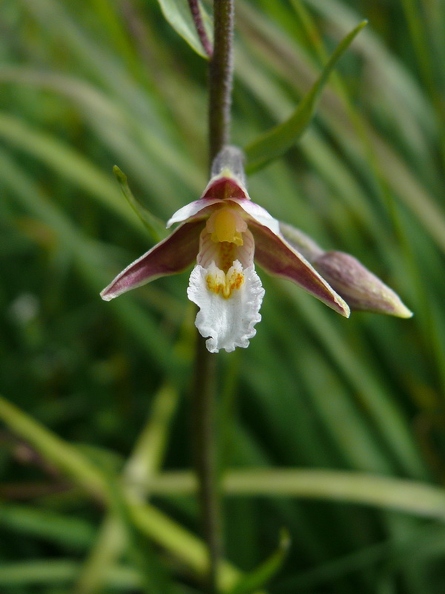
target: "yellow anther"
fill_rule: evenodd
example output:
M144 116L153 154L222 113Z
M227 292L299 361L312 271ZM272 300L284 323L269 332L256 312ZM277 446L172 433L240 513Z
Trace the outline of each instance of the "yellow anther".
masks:
M226 299L230 298L234 290L240 289L244 282L244 274L241 272L232 268L227 274L218 269L217 274L208 274L206 277L207 288L214 293L220 295Z

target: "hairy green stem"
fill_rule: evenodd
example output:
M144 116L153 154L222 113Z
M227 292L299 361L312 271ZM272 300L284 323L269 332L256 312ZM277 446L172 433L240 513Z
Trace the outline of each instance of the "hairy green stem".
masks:
M210 163L224 145L229 144L231 96L233 77L233 38L234 16L234 0L214 0L214 43L213 54L209 66L209 139Z

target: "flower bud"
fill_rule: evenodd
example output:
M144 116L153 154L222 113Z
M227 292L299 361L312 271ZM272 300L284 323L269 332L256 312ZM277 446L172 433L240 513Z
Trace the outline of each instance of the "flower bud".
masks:
M329 284L348 304L352 310L361 311L367 311L391 315L403 318L409 318L414 314L403 304L398 295L365 267L354 257L346 253L335 251L325 252L314 240L298 229L290 225L280 222L280 232L286 241L295 249L305 257Z
M346 253L335 251L328 251L317 257L312 263L314 267L325 279L346 301L353 310L367 311L386 314L408 319L414 314L403 304L398 295L365 267L354 257Z

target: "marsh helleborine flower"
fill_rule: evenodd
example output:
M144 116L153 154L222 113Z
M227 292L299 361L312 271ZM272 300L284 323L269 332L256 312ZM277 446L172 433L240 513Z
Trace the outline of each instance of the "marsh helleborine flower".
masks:
M211 179L200 199L181 208L168 220L167 227L179 222L178 227L167 237L122 271L101 293L101 297L108 301L131 289L135 288L162 276L179 273L196 261L191 274L187 292L188 298L200 308L195 323L200 334L207 339L206 346L210 352L217 352L221 349L231 352L237 347L246 347L256 331L254 327L261 319L260 311L264 290L254 267L254 259L270 274L291 280L342 315L348 318L350 310L347 304L300 252L286 240L280 230L280 224L264 209L251 201L246 189L241 152L234 147L225 147L214 160Z

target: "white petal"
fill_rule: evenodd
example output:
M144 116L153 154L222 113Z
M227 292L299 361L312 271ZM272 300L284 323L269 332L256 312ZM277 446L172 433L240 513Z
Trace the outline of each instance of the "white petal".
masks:
M218 203L222 203L221 199L215 198L202 198L192 202L184 206L174 213L167 223L166 227L170 228L174 223L183 222L195 216L202 211L210 206Z
M248 199L236 198L231 198L227 199L237 204L249 215L255 220L262 225L268 228L273 232L278 235L279 233L279 221L274 218L266 209Z
M202 336L208 338L206 345L208 350L215 353L222 349L231 352L237 347L247 348L249 341L256 333L254 325L262 319L259 312L265 291L261 285L261 281L253 266L244 269L237 259L226 275L212 262L208 268L197 265L191 273L188 291L188 298L200 308L196 318L195 325ZM241 286L230 291L230 297L209 288L209 278L217 283L224 283L225 278L229 280L234 276L243 279Z

